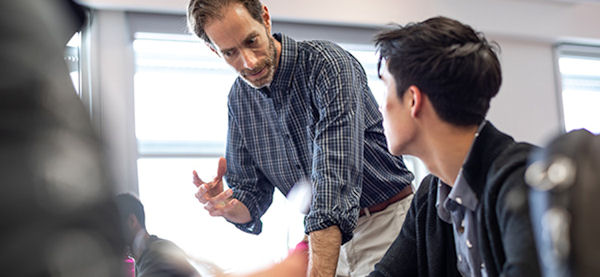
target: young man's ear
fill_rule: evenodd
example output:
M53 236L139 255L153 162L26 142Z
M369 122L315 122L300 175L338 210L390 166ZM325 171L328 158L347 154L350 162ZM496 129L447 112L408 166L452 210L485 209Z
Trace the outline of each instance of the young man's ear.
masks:
M409 90L405 93L409 95L409 99L406 99L411 102L410 110L411 108L410 113L412 117L418 117L423 107L424 96L420 89L416 86L412 85L406 90Z
M127 227L128 225L129 229L134 230L137 225L138 227L139 223L137 217L133 214L129 214L129 215L127 219Z

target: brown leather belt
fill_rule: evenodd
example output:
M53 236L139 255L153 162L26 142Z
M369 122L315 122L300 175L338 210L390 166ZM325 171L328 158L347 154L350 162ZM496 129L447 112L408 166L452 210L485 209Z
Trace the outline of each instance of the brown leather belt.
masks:
M369 214L375 213L383 210L388 207L388 206L405 198L413 193L412 186L408 185L397 194L393 196L385 201L369 207L367 208L362 208L359 213L359 216L362 216L366 214L365 210L367 210Z

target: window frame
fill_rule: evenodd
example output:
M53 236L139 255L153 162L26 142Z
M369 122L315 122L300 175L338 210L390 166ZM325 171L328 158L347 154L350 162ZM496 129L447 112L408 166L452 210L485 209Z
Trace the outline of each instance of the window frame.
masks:
M560 68L560 59L565 56L576 57L587 57L600 59L600 45L575 44L571 43L559 43L554 46L554 61L556 90L557 103L559 112L560 128L561 133L566 133L567 131L563 94L564 88L564 78Z

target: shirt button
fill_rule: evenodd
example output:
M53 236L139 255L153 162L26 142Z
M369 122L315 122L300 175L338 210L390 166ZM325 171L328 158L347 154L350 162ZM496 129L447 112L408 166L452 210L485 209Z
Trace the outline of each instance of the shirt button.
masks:
M461 262L462 262L462 256L459 255L458 257L458 261Z
M465 227L465 220L464 218L461 222L461 226L459 228L459 233L462 233L460 234L464 233Z
M485 265L483 262L481 265L481 269L485 269Z
M295 166L297 169L301 169L301 168L300 164L296 164Z
M466 240L466 245L468 248L472 248L472 244L471 244L470 240Z
M455 201L459 204L463 205L462 204L462 199L459 197L457 197Z

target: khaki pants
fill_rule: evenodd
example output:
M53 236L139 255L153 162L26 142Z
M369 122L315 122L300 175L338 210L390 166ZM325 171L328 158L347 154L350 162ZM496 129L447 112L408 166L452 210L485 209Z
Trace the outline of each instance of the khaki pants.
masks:
M374 270L374 265L380 260L399 233L413 197L413 193L411 195L397 202L390 205L385 209L376 213L364 215L358 218L358 222L352 240L341 246L336 276L340 277L361 276L366 276Z

